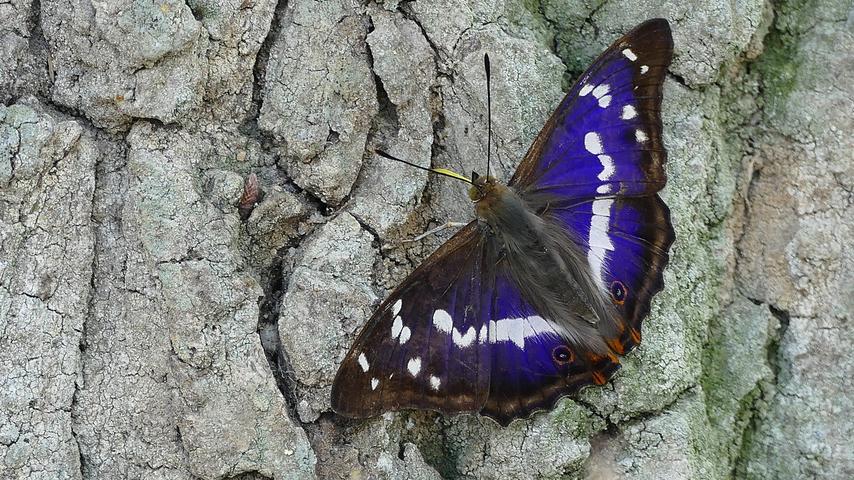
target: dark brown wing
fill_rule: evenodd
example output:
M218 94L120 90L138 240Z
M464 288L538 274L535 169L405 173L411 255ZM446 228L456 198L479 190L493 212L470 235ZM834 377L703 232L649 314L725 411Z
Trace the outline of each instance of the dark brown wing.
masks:
M488 396L490 368L487 338L487 318L481 317L482 273L485 240L475 221L462 229L427 259L393 291L367 322L338 370L332 389L332 407L338 414L359 418L374 416L389 411L412 408L437 410L445 413L479 411Z

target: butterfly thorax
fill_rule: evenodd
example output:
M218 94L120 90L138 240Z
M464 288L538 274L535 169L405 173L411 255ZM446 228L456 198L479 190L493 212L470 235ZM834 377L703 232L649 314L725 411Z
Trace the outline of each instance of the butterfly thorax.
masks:
M474 172L472 174L473 181L468 193L470 198L475 204L476 213L481 218L485 220L489 210L497 208L502 204L508 201L513 201L513 192L505 185L499 182L495 177L489 176L480 176Z
M469 195L475 204L475 212L480 221L488 227L493 235L498 236L506 249L515 247L524 248L532 247L542 249L540 234L542 230L541 220L519 195L511 188L498 181L493 177L484 177L473 174L473 185L469 191Z
M528 249L532 248L536 251L541 251L548 248L547 242L544 236L545 225L542 218L535 213L535 209L526 202L513 188L503 184L493 177L484 177L473 174L474 181L469 194L475 204L475 212L481 224L487 227L492 235L498 239L501 244L502 250Z

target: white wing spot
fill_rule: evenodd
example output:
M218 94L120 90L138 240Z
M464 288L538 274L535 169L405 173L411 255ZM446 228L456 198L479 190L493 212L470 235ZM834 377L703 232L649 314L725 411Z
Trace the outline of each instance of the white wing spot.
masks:
M487 340L488 329L487 324L485 324L481 327L479 335L479 343L482 343L480 344L486 343L488 339Z
M416 357L409 360L407 365L407 369L414 378L420 372L421 366L421 361L420 357Z
M528 317L522 322L523 328L523 333L525 338L535 337L543 333L551 332L556 333L553 326L547 320L535 314L534 316Z
M453 341L458 347L463 348L470 346L475 340L477 335L476 329L472 326L470 326L465 335L460 334L460 333L455 327L452 337Z
M452 340L458 347L463 348L470 346L477 338L477 330L471 325L465 334L453 327L453 320L446 310L438 309L433 313L433 324L436 329L441 332L452 335Z
M391 334L392 338L397 338L401 331L403 327L402 320L400 316L396 316L394 319L393 324L391 330Z
M431 375L429 379L430 385L433 390L437 390L438 391L441 384L441 380L438 377Z
M622 110L621 119L625 120L629 120L636 117L637 113L635 109L632 105L625 105Z
M525 343L524 326L523 328L522 319L512 318L514 319L503 319L495 322L496 332L495 336L496 341L504 341L508 340L517 345L520 349L524 349Z
M606 194L610 193L611 189L611 185L609 184L604 184L597 187L596 192L599 194Z
M376 378L372 378L371 381L371 386L372 390L376 390L376 389L379 384L379 380Z
M592 92L592 93L594 97L598 99L608 93L610 89L610 85L606 84L601 84L594 88Z
M411 336L411 331L409 327L403 327L400 333L400 337L399 341L401 345L405 344L409 339Z
M589 132L585 134L584 141L585 148L590 154L598 155L603 153L603 148L600 135L595 132Z
M402 308L402 303L403 305L402 299L399 299L394 303L393 308L393 315L395 315L395 316L399 314Z
M433 315L433 324L435 328L446 333L450 333L453 327L453 321L450 315L446 311L441 309L437 309Z
M650 68L646 65L642 65L640 68L640 74L642 75L646 73L649 69Z
M600 98L599 97L598 103L601 108L605 108L609 106L611 101L612 97L611 95L606 95Z
M611 177L615 172L615 166L612 157L608 155L598 155L598 158L603 168L599 174L597 178L602 181L605 181L611 178Z
M580 89L579 94L579 96L585 96L589 94L593 89L594 88L592 85L586 84Z
M602 276L606 252L613 249L613 245L608 235L610 219L610 208L613 202L613 199L601 199L593 201L592 208L592 214L588 242L590 249L587 255L589 265L600 288L605 290L606 286Z
M610 207L613 200L609 199L608 200L594 201L592 207L592 211L594 215L608 216L610 215Z
M644 131L637 129L635 132L635 137L637 141L637 142L642 143L649 139L648 138Z
M622 50L622 54L632 62L636 61L638 57L637 56L631 49L627 48Z
M358 362L364 373L368 371L370 367L367 359L364 353L360 353L360 354L358 358Z
M491 343L503 341L509 341L513 343L521 349L524 349L525 343L525 339L535 337L544 333L550 333L558 335L551 323L538 315L534 315L529 317L513 318L507 318L491 322L490 333L490 337L495 337L490 339Z

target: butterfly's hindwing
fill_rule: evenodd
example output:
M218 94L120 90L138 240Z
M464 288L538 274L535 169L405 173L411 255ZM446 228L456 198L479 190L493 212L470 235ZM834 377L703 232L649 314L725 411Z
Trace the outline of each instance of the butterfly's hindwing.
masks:
M604 383L620 366L614 357L598 357L575 345L563 332L561 324L539 315L522 296L500 255L497 244L484 236L480 227L473 223L466 227L414 272L380 307L360 334L338 372L333 387L332 404L335 411L350 417L370 417L386 411L412 408L437 410L446 413L479 411L505 425L515 418L526 417L536 411L551 408L559 398L576 392L587 385Z
M651 298L663 287L663 270L669 259L668 251L674 240L668 208L657 195L639 197L624 197L602 198L584 202L568 202L566 206L554 205L548 214L571 230L579 234L574 236L580 248L586 252L588 264L599 285L621 313L620 330L616 333L618 342L608 342L614 352L622 355L634 348L640 341L641 322L649 311Z
M370 417L386 411L404 408L432 409L448 413L479 410L485 401L488 391L490 365L489 346L487 342L487 320L481 315L480 300L482 285L483 239L474 222L465 227L428 259L397 288L374 314L358 337L339 370L333 385L332 406L336 412L352 417Z
M480 412L506 426L515 418L524 418L539 410L551 409L559 398L575 393L583 387L596 383L603 383L619 368L619 364L606 356L593 359L589 353L577 347L561 332L562 328L558 323L541 316L524 300L507 273L498 269L489 296L492 320L489 325L491 352L491 377L488 400Z

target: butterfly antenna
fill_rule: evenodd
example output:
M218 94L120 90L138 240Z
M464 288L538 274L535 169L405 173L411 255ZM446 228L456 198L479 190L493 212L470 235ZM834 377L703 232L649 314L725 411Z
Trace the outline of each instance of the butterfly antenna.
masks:
M487 179L490 175L491 145L491 102L490 69L490 63L488 54L484 53L484 65L486 78L487 96L487 108L488 112L487 121L488 125L487 154Z
M445 168L428 168L416 164L393 156L381 150L377 149L374 151L379 156L411 166L423 170L463 181L473 185L472 180L462 175Z

